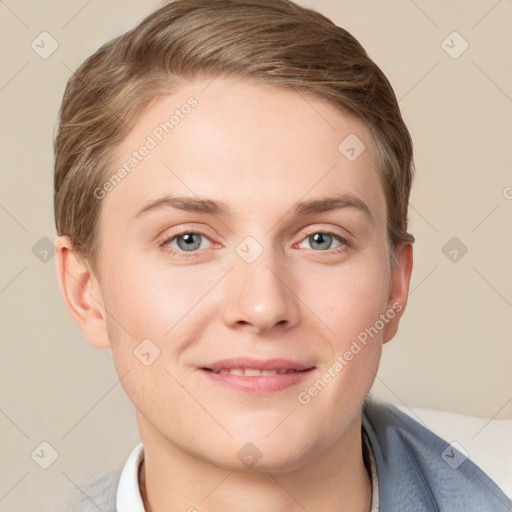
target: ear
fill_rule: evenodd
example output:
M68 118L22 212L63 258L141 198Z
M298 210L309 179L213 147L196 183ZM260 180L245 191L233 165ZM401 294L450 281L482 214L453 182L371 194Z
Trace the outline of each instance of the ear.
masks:
M80 258L73 248L70 238L66 236L59 236L55 242L56 247L55 264L59 288L67 309L89 344L94 347L101 349L110 348L110 343L106 321L106 316L100 284L96 276Z
M411 243L406 242L397 246L395 251L396 259L396 263L392 270L387 312L386 314L390 319L383 330L383 343L390 341L395 335L398 329L400 319L406 307L409 291L410 280L413 266L413 248Z

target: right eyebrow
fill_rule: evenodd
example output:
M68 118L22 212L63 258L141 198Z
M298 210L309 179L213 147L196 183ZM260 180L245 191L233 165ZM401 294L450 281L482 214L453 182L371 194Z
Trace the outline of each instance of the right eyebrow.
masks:
M183 196L177 197L169 196L166 196L150 201L139 210L135 216L136 217L142 216L148 212L170 207L185 211L201 213L213 215L229 213L229 208L225 203L208 199L197 197L187 197Z

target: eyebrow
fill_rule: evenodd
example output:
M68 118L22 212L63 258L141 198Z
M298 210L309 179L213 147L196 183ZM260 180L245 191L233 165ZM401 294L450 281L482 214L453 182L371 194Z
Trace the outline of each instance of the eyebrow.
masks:
M200 213L212 215L230 215L230 208L223 202L200 197L174 196L165 196L150 201L139 210L134 218L140 217L149 212L156 211L168 208L174 208L184 211ZM322 213L339 210L346 208L353 208L363 212L371 221L372 217L370 209L362 200L351 194L344 193L333 196L304 201L300 201L294 204L290 210L293 215L300 216L304 216L316 213Z

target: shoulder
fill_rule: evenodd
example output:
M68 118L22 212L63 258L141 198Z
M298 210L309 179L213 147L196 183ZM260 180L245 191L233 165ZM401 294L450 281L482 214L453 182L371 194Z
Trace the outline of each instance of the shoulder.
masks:
M116 512L116 497L121 471L113 471L105 473L98 471L94 471L81 476L72 482L69 482L69 486L55 497L55 501L52 510L56 512L67 512L71 510L79 510L82 512L98 512L99 509L103 512Z
M381 510L406 511L424 510L457 512L470 510L474 512L512 511L512 503L493 481L470 460L448 443L433 433L421 424L391 405L370 400L365 405L363 411L363 427L367 433L376 459L379 482Z

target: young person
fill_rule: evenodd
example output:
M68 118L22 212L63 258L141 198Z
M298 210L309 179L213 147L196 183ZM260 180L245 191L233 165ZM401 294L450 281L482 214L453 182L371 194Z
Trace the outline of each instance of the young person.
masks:
M163 6L131 30L98 49L72 76L64 94L55 146L55 216L58 233L56 262L60 290L70 314L92 347L109 348L125 393L134 405L141 440L120 472L85 492L91 509L127 511L376 511L510 511L510 502L492 481L468 459L450 466L442 455L448 444L393 407L368 401L384 344L394 337L406 305L412 266L412 235L407 232L407 211L413 171L413 146L390 83L354 37L317 12L284 0L182 0Z

